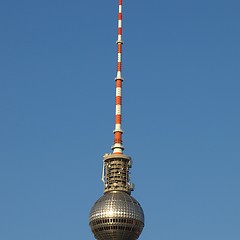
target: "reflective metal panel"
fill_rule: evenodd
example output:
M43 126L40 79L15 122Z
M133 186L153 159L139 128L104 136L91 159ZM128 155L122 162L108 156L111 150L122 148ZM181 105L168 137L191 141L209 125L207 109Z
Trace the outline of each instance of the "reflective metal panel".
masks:
M94 205L91 210L90 215L90 226L94 234L96 239L101 240L134 240L138 238L143 228L144 224L144 214L142 209L139 203L131 196L128 193L120 191L114 191L112 192L108 192L99 199Z

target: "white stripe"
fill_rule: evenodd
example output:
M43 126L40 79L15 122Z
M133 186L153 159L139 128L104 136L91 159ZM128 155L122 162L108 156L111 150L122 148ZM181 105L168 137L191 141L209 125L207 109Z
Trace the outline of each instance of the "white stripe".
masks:
M121 72L119 71L117 71L117 75L116 79L121 79L122 77L121 76Z
M122 88L121 87L117 87L116 90L116 96L121 96L122 90Z
M122 148L116 148L114 147L113 153L122 153Z
M121 115L121 105L116 105L116 112L115 110L116 114L117 115Z
M120 53L118 53L118 62L121 62L122 58L121 59L122 54Z
M119 5L119 13L122 13L122 5Z
M121 124L115 124L115 130L113 131L121 131L122 132L121 128Z
M120 143L115 143L113 147L120 148L124 146Z
M121 125L120 124L116 124L115 127L114 131L112 132L116 133L114 132L119 132L123 133L122 128L121 130Z
M122 20L118 20L118 27L121 28L122 26Z
M117 43L122 43L122 35L118 35L118 38Z

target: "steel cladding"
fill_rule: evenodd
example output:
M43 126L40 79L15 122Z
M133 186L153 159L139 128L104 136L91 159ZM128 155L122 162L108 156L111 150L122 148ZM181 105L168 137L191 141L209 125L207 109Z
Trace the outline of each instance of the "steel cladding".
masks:
M127 193L120 191L113 191L105 194L95 203L91 210L90 215L90 225L91 229L94 234L96 239L101 240L134 240L138 238L142 231L144 224L144 214L139 202Z

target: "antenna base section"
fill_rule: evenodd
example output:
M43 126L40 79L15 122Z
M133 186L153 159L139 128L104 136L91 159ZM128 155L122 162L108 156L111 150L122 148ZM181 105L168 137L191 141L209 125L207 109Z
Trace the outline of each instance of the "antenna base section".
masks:
M114 154L106 154L105 153L103 162L104 166L104 174L103 178L105 187L104 193L112 191L122 191L126 192L130 194L133 189L134 189L134 185L130 182L129 170L132 166L132 162L131 157L127 156L123 154L116 154L112 153Z

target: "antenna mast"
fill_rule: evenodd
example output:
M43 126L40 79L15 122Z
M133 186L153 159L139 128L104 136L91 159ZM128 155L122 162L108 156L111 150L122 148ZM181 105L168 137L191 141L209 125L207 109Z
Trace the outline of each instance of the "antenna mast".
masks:
M116 42L117 44L117 55L118 53L117 62L117 75L115 79L116 85L116 104L115 109L116 107L115 114L115 119L114 140L114 144L112 148L114 154L122 154L124 148L122 144L122 134L123 132L121 128L122 118L122 84L123 80L122 75L122 47L123 43L122 38L122 0L119 0L118 22L118 38Z

